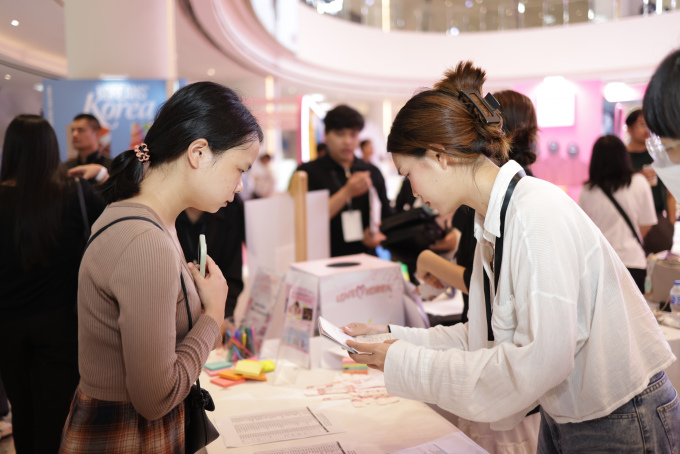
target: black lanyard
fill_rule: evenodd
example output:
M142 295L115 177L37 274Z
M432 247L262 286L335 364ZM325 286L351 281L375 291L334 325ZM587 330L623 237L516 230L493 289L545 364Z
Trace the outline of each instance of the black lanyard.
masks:
M492 271L494 275L494 286L495 292L498 292L498 284L502 261L505 219L508 206L515 188L520 179L526 175L524 171L520 170L517 174L514 175L506 191L501 210L500 217L500 237L496 239L494 247L494 258ZM488 341L494 341L494 336L491 325L492 309L490 294L490 281L486 270L484 270L484 291L485 295Z

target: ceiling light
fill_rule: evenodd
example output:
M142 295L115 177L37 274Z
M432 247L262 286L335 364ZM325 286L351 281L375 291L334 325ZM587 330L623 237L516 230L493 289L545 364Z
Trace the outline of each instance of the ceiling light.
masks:
M524 3L520 2L518 4L518 11L521 15L522 14L525 12L525 7Z
M33 86L34 90L35 90L39 92L43 92L44 90L44 85L40 83L38 83Z
M4 77L5 80L9 80L11 79L11 75L10 74L6 74Z
M11 23L11 25L17 27L15 26L19 26L19 21L17 20L12 20Z
M641 99L639 93L627 84L622 82L610 82L604 88L603 93L606 100L611 103L620 102L627 102Z
M216 72L214 68L209 68L207 71L207 75L210 76L214 76Z
M465 3L466 8L472 8L473 4L472 0L466 0Z

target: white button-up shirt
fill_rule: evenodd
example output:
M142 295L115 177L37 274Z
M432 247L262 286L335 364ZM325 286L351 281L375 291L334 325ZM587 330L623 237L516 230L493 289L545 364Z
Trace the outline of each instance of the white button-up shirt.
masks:
M497 430L513 428L537 404L559 423L578 422L605 416L645 389L651 377L671 364L675 359L654 317L625 267L600 231L574 201L553 184L526 176L517 184L506 214L502 265L497 293L490 277L493 306L492 325L495 341L488 343L483 280L483 269L492 276L490 267L495 239L500 236L500 210L509 182L522 167L512 160L501 168L492 189L486 218L478 213L475 219L475 235L478 241L471 280L469 322L448 327L438 326L427 330L392 326L392 334L401 340L389 348L385 363L385 381L390 394L433 403L459 416L473 421L490 422Z

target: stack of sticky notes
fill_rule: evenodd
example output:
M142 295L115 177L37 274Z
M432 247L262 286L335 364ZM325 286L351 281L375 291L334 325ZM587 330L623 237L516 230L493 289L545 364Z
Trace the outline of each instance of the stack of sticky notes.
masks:
M354 374L368 374L368 366L365 364L361 364L357 363L350 358L346 357L342 359L342 365L343 373Z
M236 364L234 370L236 373L250 378L254 377L258 377L262 372L263 367L262 363L258 361L248 360L239 360Z
M211 383L224 387L232 386L238 384L243 383L247 380L268 381L264 373L273 371L275 367L275 361L269 360L257 361L256 356L251 359L238 361L233 369L225 368L213 371L205 370L212 376L217 375L217 377L211 379Z
M207 374L212 377L217 376L218 372L232 367L232 363L225 361L219 361L215 362L207 363L204 367Z

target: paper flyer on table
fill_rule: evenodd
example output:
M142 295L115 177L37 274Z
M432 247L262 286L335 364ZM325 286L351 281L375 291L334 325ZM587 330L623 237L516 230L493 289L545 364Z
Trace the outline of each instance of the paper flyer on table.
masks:
M221 435L227 447L232 448L297 439L309 438L324 435L341 433L345 430L337 425L324 412L314 411L308 407L297 407L292 409L236 415L220 418L216 421Z
M285 290L286 300L283 324L283 334L277 356L279 360L285 359L305 368L310 368L310 350L309 343L314 331L314 323L318 302L318 283L314 277L294 270L288 270L285 281Z
M488 454L488 452L475 443L461 431L459 431L424 444L411 448L398 451L392 454Z
M273 271L261 267L257 269L245 314L240 326L252 328L255 351L254 353L259 355L263 341L266 337L266 333L272 317L272 312L281 289L284 276Z
M339 442L330 442L328 443L318 444L275 449L259 450L255 451L255 454L359 454L359 451L342 446Z

